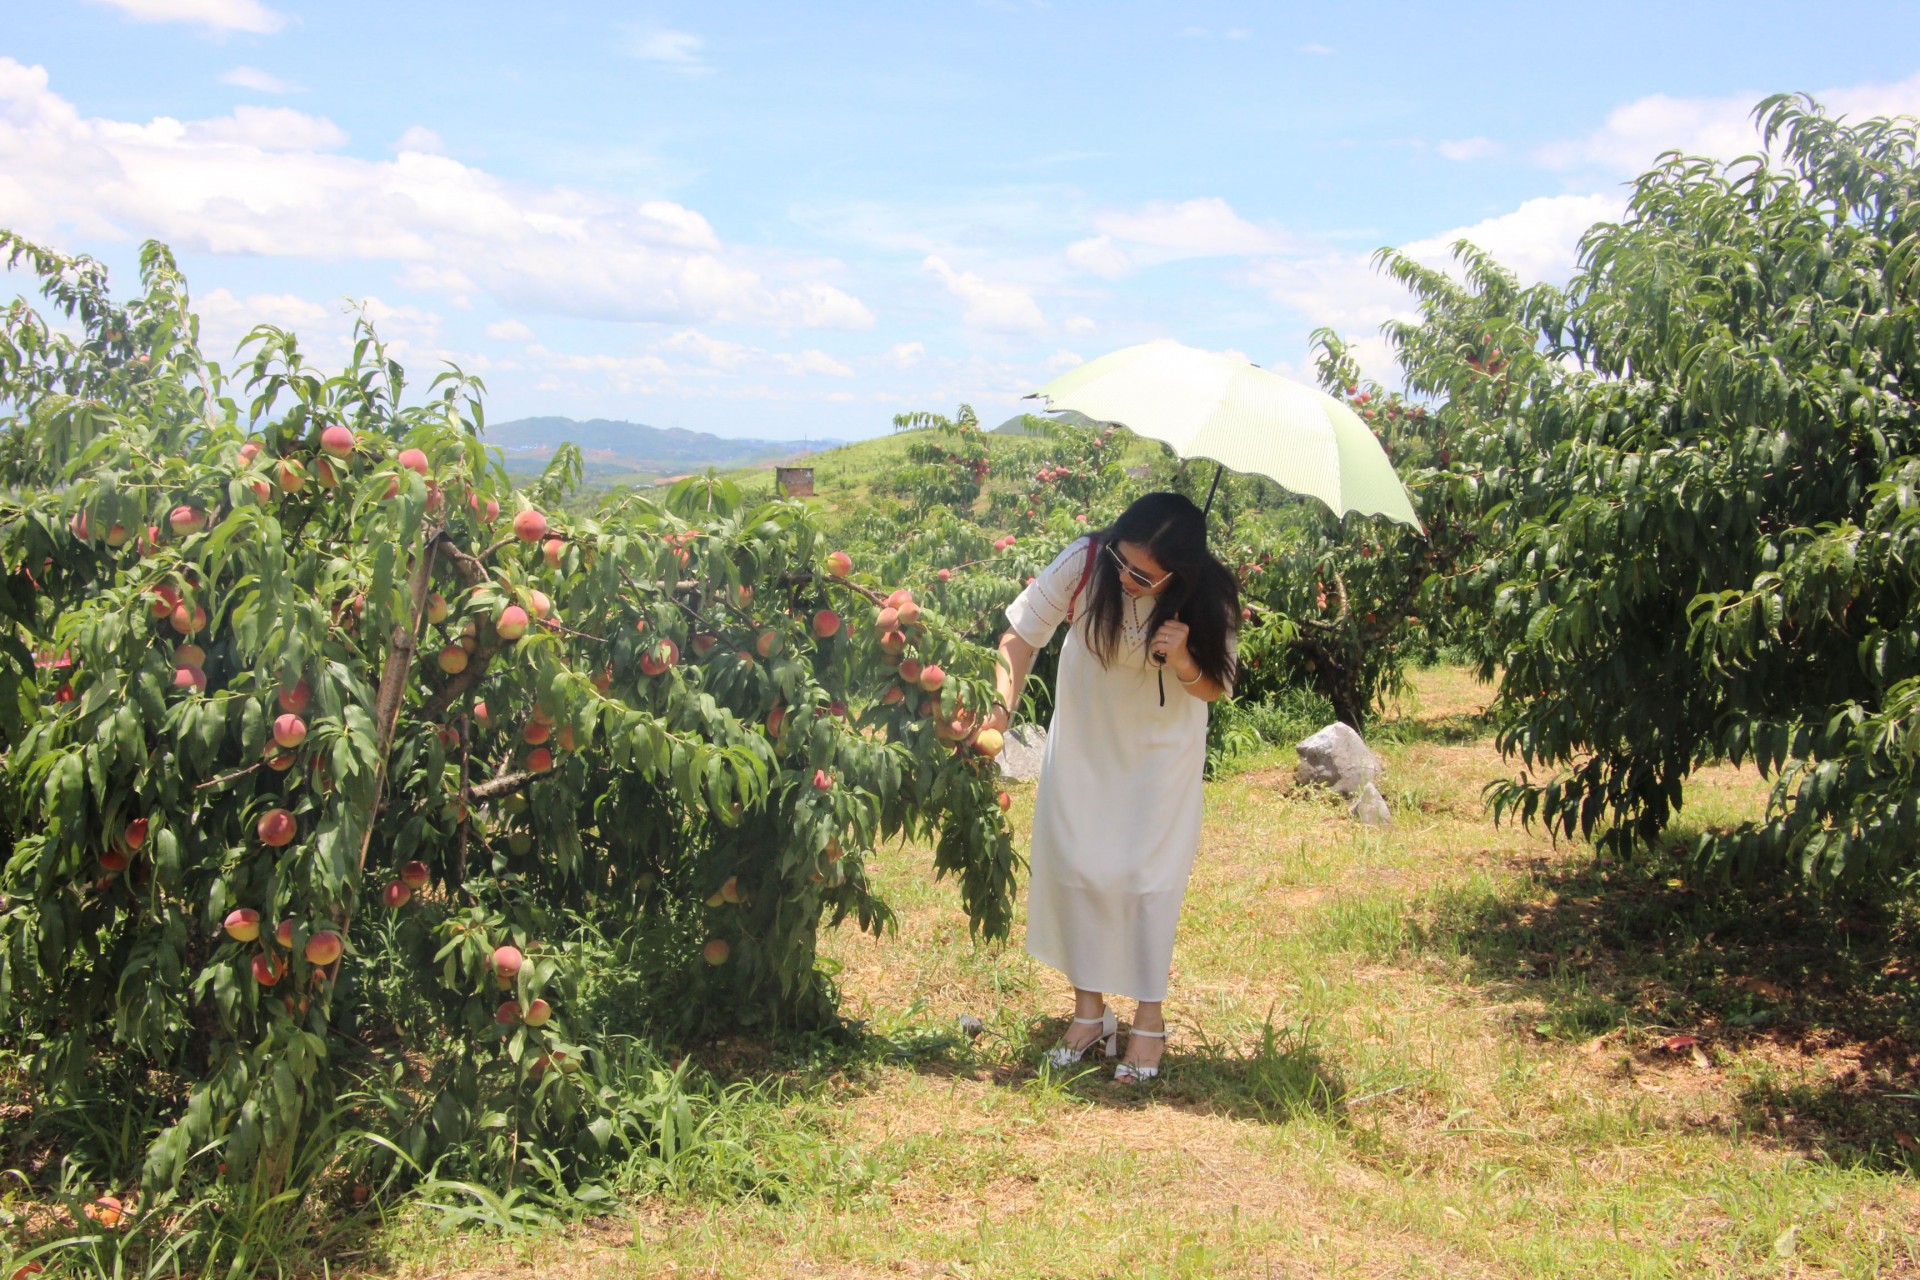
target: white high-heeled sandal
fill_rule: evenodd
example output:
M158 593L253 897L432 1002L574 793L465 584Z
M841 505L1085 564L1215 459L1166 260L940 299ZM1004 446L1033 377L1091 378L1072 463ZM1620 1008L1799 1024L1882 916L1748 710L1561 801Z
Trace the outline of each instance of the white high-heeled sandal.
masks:
M1116 1064L1114 1078L1116 1082L1129 1083L1145 1081L1155 1078L1159 1073L1158 1065L1148 1066L1123 1062ZM1168 1034L1166 1030L1148 1031L1135 1027L1129 1029L1129 1037L1141 1037L1165 1041Z
M1096 1046L1103 1046L1103 1056L1110 1058L1117 1056L1117 1020L1111 1009L1104 1009L1100 1018L1085 1018L1075 1017L1071 1020L1073 1025L1097 1025L1101 1027L1101 1034L1079 1048L1063 1045L1047 1050L1046 1059L1052 1067L1061 1068L1073 1065L1081 1061L1085 1054Z

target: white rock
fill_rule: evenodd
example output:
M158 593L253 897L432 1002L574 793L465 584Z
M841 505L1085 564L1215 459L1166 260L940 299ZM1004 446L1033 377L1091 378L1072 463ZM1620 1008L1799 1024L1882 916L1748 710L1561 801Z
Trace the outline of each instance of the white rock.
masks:
M1354 729L1343 722L1333 722L1295 745L1300 760L1296 772L1296 781L1302 784L1322 783L1344 796L1351 796L1385 773L1383 764Z
M1029 724L1016 727L1007 734L1002 750L997 759L1000 775L1010 780L1029 781L1037 779L1041 774L1048 731L1042 726Z
M1392 815L1384 799L1372 782L1367 782L1349 808L1350 815L1365 825L1383 829L1392 827Z

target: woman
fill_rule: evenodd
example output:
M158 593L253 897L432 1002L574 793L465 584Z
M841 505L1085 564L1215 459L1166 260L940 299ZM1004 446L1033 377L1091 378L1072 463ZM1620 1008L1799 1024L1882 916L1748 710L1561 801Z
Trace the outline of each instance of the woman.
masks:
M1006 730L1035 656L1063 621L1068 622L1033 823L1027 941L1028 954L1063 972L1075 987L1075 1015L1062 1045L1049 1053L1056 1066L1077 1062L1096 1042L1114 1057L1117 1027L1104 993L1128 994L1138 1001L1118 1081L1140 1081L1156 1076L1166 1037L1163 1010L1177 920L1201 830L1207 705L1231 688L1239 610L1236 581L1207 549L1205 516L1187 497L1162 491L1138 499L1109 527L1073 543L1009 605L992 727Z

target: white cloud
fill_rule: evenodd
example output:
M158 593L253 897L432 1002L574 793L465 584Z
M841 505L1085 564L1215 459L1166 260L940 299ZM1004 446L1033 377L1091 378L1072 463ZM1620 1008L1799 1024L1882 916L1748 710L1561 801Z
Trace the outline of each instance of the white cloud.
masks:
M1543 197L1529 200L1509 213L1405 243L1401 250L1429 267L1454 270L1453 245L1463 239L1473 242L1520 276L1523 282L1564 281L1575 267L1577 239L1592 223L1618 218L1625 208L1622 196L1608 194ZM1329 325L1341 331L1373 334L1385 320L1415 317L1414 299L1401 285L1372 266L1371 254L1331 250L1262 260L1250 270L1247 279L1312 323Z
M1503 149L1499 143L1483 136L1439 141L1436 149L1444 158L1455 161L1470 161L1489 157L1500 153Z
M240 65L229 69L218 78L222 83L265 93L282 94L297 91L297 87L268 72L250 66Z
M923 343L916 341L896 344L889 348L886 354L886 360L896 368L907 369L919 363L925 357L926 349Z
M633 58L657 64L688 75L706 74L712 69L701 54L705 42L702 37L686 32L667 29L646 29L628 28L621 46L624 53Z
M226 117L183 123L161 116L146 126L112 126L121 139L184 149L220 147L290 152L335 150L345 145L349 136L330 120L288 108L241 105Z
M1064 323L1063 327L1067 333L1076 335L1091 333L1098 328L1097 322L1089 316L1079 315L1068 318Z
M1068 246L1066 256L1071 264L1087 272L1109 279L1117 279L1130 273L1134 268L1134 264L1125 251L1116 246L1111 235L1102 235L1078 241Z
M824 352L816 349L811 349L796 353L775 353L773 358L777 365L790 374L816 373L836 377L854 377L854 371L848 366Z
M409 151L430 154L442 154L445 149L443 140L436 130L416 124L408 127L396 141L394 145L394 150L404 152Z
M1614 109L1600 128L1581 138L1556 141L1536 150L1535 158L1550 168L1566 170L1598 170L1611 174L1633 174L1648 168L1663 151L1674 150L1726 160L1761 150L1761 137L1750 112L1763 95L1756 91L1713 98L1677 98L1662 94L1645 96ZM1811 95L1831 113L1858 119L1874 116L1920 113L1920 71L1899 82L1872 83L1822 90Z
M1252 253L1281 253L1295 246L1287 235L1250 224L1218 196L1205 196L1199 200L1151 201L1132 211L1107 211L1094 217L1094 229L1111 240L1142 247L1144 252L1133 255L1137 261L1170 261L1179 257L1219 257Z
M287 16L267 7L256 0L92 0L118 10L137 21L157 23L181 22L203 25L214 31L271 34L286 26Z
M741 364L755 353L743 345L714 338L695 330L685 330L674 334L660 344L663 348L696 356L715 368L731 368Z
M484 331L487 337L500 341L517 342L531 342L535 336L533 330L520 321L508 319L491 323L486 326Z
M1546 196L1528 200L1509 213L1402 245L1404 252L1432 266L1449 265L1454 242L1465 238L1493 255L1501 264L1516 272L1525 282L1565 280L1576 266L1576 247L1579 236L1596 222L1616 220L1625 212L1625 198L1612 194Z
M40 238L163 239L182 249L223 254L393 261L411 269L466 272L469 285L517 311L544 311L609 320L720 321L788 327L867 328L875 318L861 301L777 255L730 252L700 213L669 201L630 201L573 188L518 185L444 156L409 150L379 161L332 153L347 137L333 122L287 109L244 106L219 119L183 123L163 116L144 124L85 118L48 87L47 72L0 55L0 224Z
M1046 321L1030 293L1014 284L988 281L973 272L958 272L938 255L930 255L923 261L923 267L941 278L950 292L964 303L963 319L966 324L986 330L1001 332L1034 332L1046 329Z
M1058 372L1077 366L1086 362L1084 357L1072 351L1063 348L1055 351L1045 362L1045 366L1049 371Z
M1252 34L1251 28L1235 27L1226 30L1225 35L1228 40L1243 40L1249 38Z
M1337 51L1333 48L1319 43L1310 43L1299 47L1298 51L1304 53L1317 56L1331 56Z

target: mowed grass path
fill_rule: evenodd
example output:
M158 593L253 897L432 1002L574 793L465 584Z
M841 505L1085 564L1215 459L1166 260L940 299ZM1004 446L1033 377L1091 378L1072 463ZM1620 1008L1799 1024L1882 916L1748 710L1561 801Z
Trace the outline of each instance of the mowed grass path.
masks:
M1849 920L1793 903L1754 908L1697 893L1670 871L1596 866L1590 848L1488 821L1479 789L1503 769L1475 714L1486 695L1462 671L1419 672L1413 697L1378 729L1397 824L1384 834L1358 827L1335 798L1291 783L1292 751L1209 788L1206 829L1177 944L1165 1078L1137 1089L1037 1070L1071 1000L1066 983L1010 945L978 947L923 849L885 853L878 874L901 924L884 940L844 931L826 942L853 1015L867 1020L880 1050L805 1075L754 1138L768 1163L794 1165L788 1193L744 1202L661 1196L579 1232L506 1246L468 1236L430 1246L404 1275L1143 1277L1677 1276L1920 1276L1920 1191L1916 1191L1912 972L1878 920ZM1730 823L1760 810L1765 785L1749 772L1714 770L1690 791L1690 825ZM1013 819L1025 831L1031 786L1017 789ZM954 1030L962 1014L982 1020L975 1038Z

